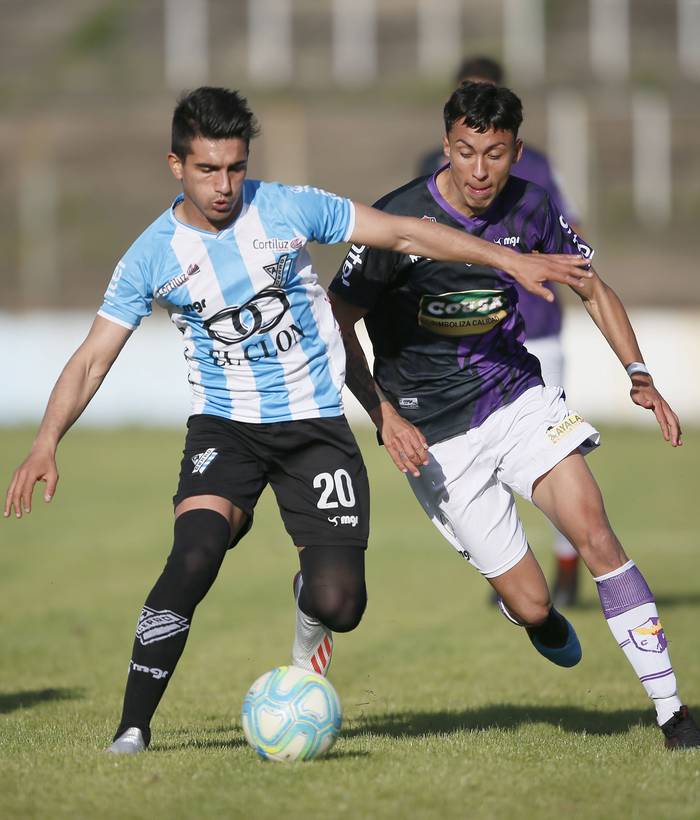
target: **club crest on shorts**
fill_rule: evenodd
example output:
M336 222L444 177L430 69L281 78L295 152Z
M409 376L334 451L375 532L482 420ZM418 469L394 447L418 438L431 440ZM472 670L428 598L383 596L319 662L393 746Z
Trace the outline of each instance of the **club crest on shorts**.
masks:
M196 455L191 458L194 465L193 474L196 473L203 474L213 461L218 455L218 451L213 448L209 448L204 452Z
M640 625L628 631L631 640L638 649L645 652L661 653L667 648L667 640L661 623L658 617L652 616Z
M166 639L176 634L189 629L189 621L185 618L170 610L155 610L144 606L139 617L136 629L136 636L140 643L144 646L154 642Z

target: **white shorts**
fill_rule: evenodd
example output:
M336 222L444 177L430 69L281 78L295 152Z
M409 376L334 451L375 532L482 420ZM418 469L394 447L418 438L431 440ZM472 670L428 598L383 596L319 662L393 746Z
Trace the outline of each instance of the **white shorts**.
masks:
M536 339L526 340L525 344L528 351L540 361L543 381L546 386L562 386L564 382L564 357L560 335L552 335Z
M537 386L528 390L512 403L498 409L478 427L432 445L429 449L429 464L420 468L420 477L407 476L414 494L434 524L455 549L486 577L495 577L506 572L522 559L528 546L524 530L516 509L512 490L530 501L534 482L579 447L584 455L599 444L600 434L578 415L570 413L562 397L562 388Z

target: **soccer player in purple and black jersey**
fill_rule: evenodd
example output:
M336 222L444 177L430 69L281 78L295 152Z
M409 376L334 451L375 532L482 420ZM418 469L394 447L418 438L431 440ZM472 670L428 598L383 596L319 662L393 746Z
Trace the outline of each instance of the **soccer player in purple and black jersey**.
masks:
M564 384L565 363L561 337L562 321L562 309L556 287L551 287L555 300L548 302L535 296L515 283L519 298L518 308L525 325L526 343L528 350L539 359L544 383L548 386L560 386ZM573 230L578 232L579 218L572 204L564 194L548 159L542 152L525 143L518 160L511 172L513 176L536 184L547 191L556 210ZM557 606L570 606L577 603L579 558L575 548L560 532L553 528L553 546L556 557L556 572L552 589L552 599ZM504 84L504 73L501 65L488 56L468 56L462 62L456 75L457 85L463 81L488 82L499 86ZM431 175L445 166L449 148L444 142L440 149L431 151L422 158L419 167L419 176Z
M407 476L419 503L451 545L493 585L505 617L524 628L538 653L565 668L577 664L583 654L573 626L552 606L546 581L528 543L514 503L513 490L535 504L574 545L595 579L606 621L652 701L668 748L700 747L700 732L678 695L677 686L655 600L637 565L629 559L609 524L598 486L583 456L599 443L598 431L567 407L561 387L544 386L538 360L527 351L517 291L509 274L483 265L445 263L418 255L382 251L355 244L330 287L331 300L347 350L346 382L371 416L393 461ZM420 217L523 252L592 253L557 212L545 190L509 174L523 147L517 133L523 117L520 99L508 89L490 84L464 82L443 109L450 165L428 178L418 179L380 199L376 206L388 213ZM630 375L632 401L654 412L666 440L676 447L682 443L678 419L656 388L645 364L625 310L615 293L596 274L574 290ZM353 328L363 318L374 349L374 378L370 372Z

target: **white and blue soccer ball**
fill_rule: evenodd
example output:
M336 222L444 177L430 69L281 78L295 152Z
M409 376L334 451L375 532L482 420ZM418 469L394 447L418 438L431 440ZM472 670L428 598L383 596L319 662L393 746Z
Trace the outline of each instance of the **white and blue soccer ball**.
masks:
M278 761L308 760L322 756L332 747L340 731L342 720L342 712L339 698L332 684L323 676L296 666L280 666L264 674L253 683L244 700L242 710L242 725L248 743L262 758Z

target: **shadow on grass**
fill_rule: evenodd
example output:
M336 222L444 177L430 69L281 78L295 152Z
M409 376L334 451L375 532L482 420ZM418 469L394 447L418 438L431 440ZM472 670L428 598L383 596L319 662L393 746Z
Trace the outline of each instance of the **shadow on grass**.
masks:
M569 732L593 735L610 735L623 734L639 724L654 725L652 710L621 710L610 712L563 706L552 707L515 705L506 703L458 712L437 711L433 712L402 712L351 718L342 735L349 737L371 734L400 738L433 734L447 734L465 731L478 731L494 729L513 730L530 723L548 723Z
M188 740L172 743L156 743L151 747L151 751L158 752L167 752L188 750L223 749L235 750L248 747L247 741L239 736L228 739L212 738L202 739L196 736L191 736ZM366 751L350 750L346 751L335 749L323 757L324 760L359 758L367 757L370 753ZM208 733L224 731L223 727L209 730ZM236 731L228 727L225 731ZM203 734L200 729L197 735ZM178 730L179 733L186 730ZM206 735L207 730L203 730Z
M173 743L161 742L156 743L151 747L152 751L159 752L181 751L188 749L230 749L232 750L247 746L245 739L238 737L233 737L229 739L212 739L214 738L203 739L198 736L199 732L191 732L189 739Z
M0 714L6 714L16 710L32 708L40 704L48 702L79 699L83 697L83 690L71 688L48 688L39 690L28 690L4 693L0 692Z

